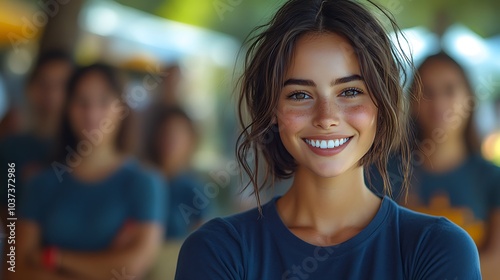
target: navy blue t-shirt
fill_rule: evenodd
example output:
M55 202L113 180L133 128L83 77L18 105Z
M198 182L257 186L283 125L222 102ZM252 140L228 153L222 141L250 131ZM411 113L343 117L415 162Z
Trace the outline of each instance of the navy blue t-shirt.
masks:
M399 196L398 202L415 211L438 216L443 216L465 229L471 236L480 249L488 238L488 220L491 213L500 208L500 168L487 161L478 154L467 156L465 161L449 171L437 173L419 166L414 166L410 186L408 199L406 202L403 196ZM396 198L400 193L402 180L399 159L394 156L389 163L388 168L391 182ZM378 172L372 172L376 174L372 179L373 185L378 186L384 185Z
M70 174L65 175L60 182L54 170L50 169L42 172L26 185L24 201L20 210L20 219L29 220L38 224L40 228L43 246L55 246L66 250L87 251L95 251L107 249L126 222L153 222L162 225L165 218L166 211L165 198L166 197L163 177L158 174L143 168L136 160L128 159L121 167L102 181L90 183L82 181Z
M474 155L468 157L464 162L452 170L442 173L438 173L430 172L423 168L415 168L410 190L410 198L408 202L408 207L419 212L435 215L444 216L463 228L469 233L480 249L484 245L487 238L489 215L495 210L500 209L500 168L485 160L479 155Z
M169 205L170 209L167 218L166 239L181 239L186 238L197 225L201 222L203 218L209 210L209 204L204 207L198 207L195 204L196 197L203 194L203 185L194 172L185 172L169 179L168 185L170 198Z
M30 134L19 134L6 137L0 141L0 161L1 165L5 170L1 172L0 179L2 180L1 189L1 194L7 194L7 184L2 182L7 182L7 173L8 163L15 163L15 176L16 200L18 203L23 202L21 198L23 186L30 178L38 173L45 167L51 153L52 143L50 140L41 138ZM7 195L4 195L0 201L1 205L7 206Z
M222 279L274 280L325 279L374 279L389 280L393 279L452 280L472 280L481 279L478 253L475 244L466 232L446 219L417 213L400 206L385 196L380 209L368 226L352 238L338 245L323 247L315 246L300 239L289 230L279 217L276 206L277 197L263 206L263 216L259 217L259 211L254 209L244 213L225 218L213 219L187 238L180 252L175 280Z

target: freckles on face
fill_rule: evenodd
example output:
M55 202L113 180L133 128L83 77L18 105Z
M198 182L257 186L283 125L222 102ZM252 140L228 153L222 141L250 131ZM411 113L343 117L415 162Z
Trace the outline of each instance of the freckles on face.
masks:
M296 131L296 130L300 129L301 123L308 121L310 117L310 111L305 108L297 108L286 106L279 106L277 114L278 114L278 120L279 126L282 130L285 129Z
M339 175L351 168L356 167L359 161L367 152L373 143L376 131L377 109L364 82L357 57L350 44L344 37L336 34L327 33L325 34L306 34L298 40L295 46L291 64L285 75L285 81L279 99L276 116L282 142L286 149L295 159L299 168L306 167L321 177L331 177Z

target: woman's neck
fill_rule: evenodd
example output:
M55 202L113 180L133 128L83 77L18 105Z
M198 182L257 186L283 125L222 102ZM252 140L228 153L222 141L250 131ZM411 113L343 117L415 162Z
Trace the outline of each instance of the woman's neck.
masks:
M113 145L94 145L92 151L89 155L85 156L81 156L82 159L79 165L74 168L74 175L84 180L91 181L95 181L104 178L118 168L124 160L125 156L118 151Z
M381 200L368 189L364 183L363 168L357 167L333 178L321 178L305 168L298 168L291 188L277 203L278 211L284 222L297 236L308 242L319 245L331 245L345 241L361 231L373 218L379 209Z
M41 120L37 121L31 126L31 130L36 136L41 138L44 139L50 139L50 140L54 139L57 135L57 131L59 127L59 121L46 117Z
M169 161L161 164L161 169L165 175L169 178L172 178L182 173L187 170L189 166L188 163L180 161L176 163Z
M435 145L435 149L428 151L428 155L424 162L424 167L428 170L432 172L445 172L453 169L462 164L466 160L467 156L467 149L465 141L462 139L458 139L450 138L446 142Z

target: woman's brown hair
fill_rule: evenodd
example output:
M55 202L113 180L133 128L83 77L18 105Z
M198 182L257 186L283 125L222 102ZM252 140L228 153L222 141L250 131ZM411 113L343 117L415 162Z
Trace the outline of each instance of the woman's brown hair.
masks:
M360 162L361 166L375 165L383 178L385 193L391 195L389 176L387 170L388 156L396 150L402 155L403 187L407 188L410 167L409 163L410 147L408 140L407 104L403 89L406 77L405 67L412 65L411 60L398 48L392 44L381 22L374 17L367 8L353 0L290 0L282 6L268 24L257 27L254 32L263 31L248 40L250 44L245 59L244 72L240 80L241 91L238 104L240 123L244 129L238 137L236 152L238 161L250 179L247 186L252 185L259 206L260 202L259 190L275 180L293 177L297 163L284 147L279 135L279 128L275 123L278 96L284 81L284 76L292 57L295 44L300 37L308 33L335 33L344 36L351 44L358 58L362 75L373 100L378 109L377 130L374 142L370 149ZM372 2L366 1L389 20L389 24L395 32L399 47L399 29L389 13ZM259 151L267 164L262 182L259 173ZM247 159L250 153L256 155L251 159ZM248 113L251 121L245 121Z

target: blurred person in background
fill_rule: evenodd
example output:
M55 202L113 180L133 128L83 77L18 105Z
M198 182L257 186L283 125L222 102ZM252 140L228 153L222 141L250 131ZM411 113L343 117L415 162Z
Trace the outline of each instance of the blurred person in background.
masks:
M69 81L58 156L49 169L42 172L28 183L20 213L17 240L17 271L10 276L14 279L51 279L109 279L123 275L131 275L140 279L153 262L163 235L163 222L167 213L164 202L166 196L162 176L139 165L138 161L128 155L131 136L130 130L131 110L123 100L123 83L115 69L100 63L78 69Z
M199 191L203 191L203 186L201 181L196 173L192 168L192 160L198 141L197 133L194 124L187 114L180 107L173 107L166 106L156 108L151 119L150 131L146 145L147 161L153 164L167 177L170 201L165 234L165 239L184 239L190 233L199 226L209 209L198 209L193 204L194 199Z
M178 106L180 103L181 86L184 78L183 77L180 66L176 64L168 65L164 70L165 76L159 88L154 100L155 104L159 104L165 106Z
M15 133L17 128L19 125L17 120L12 118L16 114L12 112L13 110L9 108L9 99L7 95L7 91L5 87L2 73L0 70L0 140L10 135Z
M201 225L209 210L209 204L196 204L196 200L206 199L203 193L203 185L199 175L192 169L192 159L198 143L198 136L194 123L180 107L164 106L157 106L150 117L149 129L145 143L146 160L162 172L167 178L169 183L165 185L169 192L168 212L163 246L159 257L148 279L173 279L179 250L182 241L194 230Z
M467 231L475 241L480 253L483 279L498 279L500 272L500 169L484 159L480 153L478 136L473 124L473 112L475 104L474 92L464 70L455 60L445 53L438 53L425 59L418 69L422 84L423 93L422 98L414 100L412 106L412 114L417 140L413 161L415 167L407 206L417 211L434 215L446 217Z
M60 124L61 116L63 108L65 96L65 88L67 81L73 70L73 64L69 55L60 51L55 50L40 54L27 81L26 91L28 115L26 116L27 128L22 133L8 136L0 141L0 162L4 167L10 162L14 162L16 166L16 186L19 191L15 194L19 200L22 186L28 179L39 171L48 161L53 148ZM5 171L1 177L2 181L7 181ZM2 198L1 203L5 208L6 200ZM6 193L5 184L2 184L3 193ZM1 215L5 215L4 210ZM15 118L11 113L11 117Z

